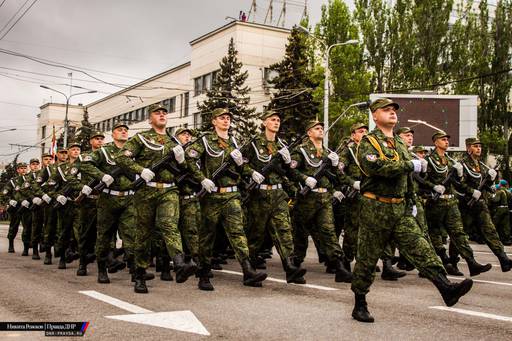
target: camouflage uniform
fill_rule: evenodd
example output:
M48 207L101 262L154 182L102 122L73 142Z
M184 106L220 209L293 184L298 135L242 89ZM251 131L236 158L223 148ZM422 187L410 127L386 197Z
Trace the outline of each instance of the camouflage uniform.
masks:
M22 255L28 255L28 250L31 246L32 222L32 213L28 208L21 205L18 213L21 217L21 222L23 226L22 239L24 246L24 250ZM20 204L26 200L30 205L31 201L31 191L30 176L31 175L27 174L22 176L18 176L16 181L19 186L19 190L16 192L15 199ZM11 237L14 239L15 235Z
M405 145L399 136L395 135L393 139L386 137L381 130L377 128L363 138L359 146L357 157L362 169L365 173L361 185L362 201L360 227L358 239L358 245L352 290L357 295L366 295L374 279L375 266L385 247L390 241L395 242L399 250L403 250L416 268L427 277L432 280L440 274L445 275L445 271L441 261L430 244L425 238L424 234L412 213L413 199L411 178L407 175L414 170L414 165L410 160L410 155Z
M506 244L510 243L510 215L508 201L509 203L510 192L506 188L500 187L490 198L492 218L493 223L496 227L499 236L502 243L506 245Z
M41 185L42 180L41 176L42 170L37 171L39 172L32 172L29 174L30 178L31 189L30 194L31 200L30 200L32 211L32 222L31 241L33 248L33 259L39 259L38 251L38 247L43 241L42 234L43 236L44 218L44 209L43 202L39 205L32 202L34 198L42 199L37 196L39 186Z
M11 247L16 236L18 232L21 221L21 214L18 213L19 208L21 207L21 203L16 198L16 194L19 190L20 186L18 183L18 177L16 176L9 180L3 192L7 202L11 200L18 201L15 207L9 206L8 208L8 212L10 220L9 224L8 235L7 235L10 245L10 252L14 252Z

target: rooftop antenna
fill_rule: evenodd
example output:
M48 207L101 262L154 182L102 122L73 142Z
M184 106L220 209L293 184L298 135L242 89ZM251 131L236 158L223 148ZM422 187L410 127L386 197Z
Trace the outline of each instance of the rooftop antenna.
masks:
M269 22L270 26L272 24L273 10L273 0L270 0L269 7L268 7L266 15L264 20L264 24L268 23L267 22L267 18L269 17Z
M286 26L285 25L286 13L286 0L283 0L283 6L281 12L277 21L277 22L276 26L280 26L279 25L282 17L282 27Z
M247 21L249 21L252 13L253 16L252 17L252 22L255 22L256 20L256 15L257 5L256 0L253 0L249 11L248 14Z

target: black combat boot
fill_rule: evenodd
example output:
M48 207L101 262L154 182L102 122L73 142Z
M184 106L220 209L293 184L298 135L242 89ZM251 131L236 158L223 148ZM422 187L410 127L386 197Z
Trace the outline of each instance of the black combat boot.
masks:
M45 253L46 251L46 245L44 243L40 243L39 246L39 253Z
M33 252L32 259L35 260L39 260L41 259L39 253L38 245L36 242L33 246Z
M470 276L476 276L480 274L488 271L491 270L492 266L490 263L484 265L479 263L472 257L473 258L466 259L467 264L470 272Z
M260 269L264 270L267 269L266 261L262 256L258 255L251 263L253 264L255 269Z
M144 277L145 272L146 272L144 268L136 268L135 273L135 277L134 292L137 293L148 293L148 289L146 285L146 281Z
M415 267L402 255L400 254L399 258L398 256L397 268L401 270L410 271L414 270Z
M120 261L113 257L113 253L111 250L108 254L107 259L107 263L108 273L115 273L119 271L124 269L126 267L126 263Z
M399 280L397 279L403 277L407 274L406 273L402 271L398 271L393 268L392 264L392 260L388 258L384 258L386 259L383 259L383 267L381 275L382 280L393 281Z
M97 282L99 283L106 284L110 283L109 277L108 276L106 264L105 260L101 259L103 260L98 259L97 263L98 269L98 275Z
M210 271L210 267L208 266L203 266L197 270L196 275L199 279L198 283L198 287L200 290L207 291L213 291L214 289L213 285L211 284L209 275L208 275Z
M512 268L512 261L510 258L509 259L507 255L504 251L497 255L501 266L502 272L507 272L511 270Z
M65 253L64 251L59 260L58 269L66 269L66 260Z
M52 257L51 246L46 246L46 250L45 254L44 263L46 265L51 265L52 263Z
M247 286L257 287L261 287L262 283L261 282L267 278L267 274L262 272L256 272L251 265L248 259L245 259L240 263L242 267L243 273L243 284Z
M181 283L185 282L189 277L195 274L197 270L197 266L195 262L191 260L187 263L184 262L184 254L179 254L174 256L173 260L174 266L174 270L176 274L176 282Z
M284 269L286 273L286 279L287 283L288 283L302 284L303 277L306 273L306 269L302 268L299 263L299 266L295 266L295 265L291 257L287 257L287 258L282 259L283 270ZM299 279L298 283L295 280Z
M79 266L76 275L79 276L86 276L87 274L87 265L86 261L85 256L84 256L80 258Z
M352 279L352 273L345 268L341 259L339 259L335 261L335 270L336 268L335 277L335 282L338 282L351 283Z
M374 322L374 319L370 314L367 307L367 303L364 294L355 294L355 304L354 308L352 312L352 317L356 320L361 322L372 323Z
M171 274L170 265L170 258L167 256L163 256L165 257L162 257L161 271L160 278L163 281L173 281L173 278Z
M438 274L432 281L433 283L441 294L444 301L447 306L450 307L456 304L460 298L470 291L470 290L474 282L470 279L465 279L461 282L455 283L450 282L444 274Z
M458 257L454 258L452 256L451 260L446 253L447 252L443 249L444 250L437 250L436 252L442 261L443 264L448 274L454 276L464 276L464 275L458 268L457 264L459 260L459 258Z
M29 244L30 243L24 243L24 248L22 253L21 256L28 256Z
M351 261L346 257L345 258L344 256L343 261L342 260L344 266L347 271L351 272Z
M13 239L9 239L9 242L8 253L15 253L14 246L14 241Z
M133 258L133 256L129 256L127 262L128 262L129 272L131 275L131 282L135 282L135 266ZM144 274L144 278L146 281L149 280L153 280L155 277L156 276L152 273L145 272Z

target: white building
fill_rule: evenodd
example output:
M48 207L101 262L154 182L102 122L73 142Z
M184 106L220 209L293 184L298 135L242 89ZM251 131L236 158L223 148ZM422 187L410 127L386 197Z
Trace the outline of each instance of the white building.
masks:
M173 129L179 127L200 127L201 118L196 105L205 99L205 91L210 88L222 58L227 54L229 42L233 37L238 54L238 58L243 64L243 70L249 71L246 83L251 89L250 95L251 99L250 105L261 111L270 100L270 91L267 85L268 66L281 60L285 53L285 48L290 31L284 28L240 21L233 21L190 42L191 48L190 60L141 82L92 103L86 106L90 121L96 129L109 133L114 122L121 121L130 123L131 134L149 127L147 120L147 107L154 103L160 103L166 106L169 112L168 126ZM57 109L59 105L54 104L42 106L39 121L38 139L43 140L45 132L42 128L54 125L58 128L62 128L64 115L61 110L43 115L43 108L50 110ZM71 115L72 124L82 119ZM60 123L52 119L59 114Z

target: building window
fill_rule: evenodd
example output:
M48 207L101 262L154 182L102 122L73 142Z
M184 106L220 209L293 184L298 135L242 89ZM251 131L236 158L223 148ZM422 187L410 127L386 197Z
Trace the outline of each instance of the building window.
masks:
M176 111L176 97L173 97L169 99L169 103L168 110L169 113L172 113Z
M217 70L213 72L212 73L212 85L216 83L217 77L220 71L221 70Z
M198 96L202 93L203 87L202 82L203 84L203 80L202 76L194 79L194 96Z
M198 129L200 127L201 123L201 113L199 112L195 112L193 116L194 117L193 124L194 129Z
M41 130L42 128L41 135L42 139L44 139L46 136L46 126L42 126Z
M185 117L188 116L189 110L189 92L188 92L184 94L184 115Z
M203 92L207 92L206 91L211 89L212 81L212 74L210 73L203 76L202 84L202 88Z

